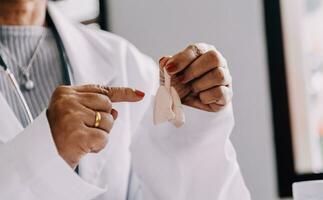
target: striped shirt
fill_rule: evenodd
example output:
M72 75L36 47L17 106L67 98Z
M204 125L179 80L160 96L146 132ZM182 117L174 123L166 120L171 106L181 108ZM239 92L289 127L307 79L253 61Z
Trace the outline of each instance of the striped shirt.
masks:
M64 71L61 58L53 30L45 27L31 26L0 26L0 43L8 50L0 49L1 56L21 86L21 90L31 111L33 118L36 118L43 110L47 108L51 95L56 87L65 83L64 76ZM28 124L28 119L19 97L13 88L11 83L5 75L4 73L1 73L0 80L0 91L3 95L12 109L18 119L25 128ZM45 34L45 38L41 44L35 59L30 70L30 76L35 84L35 88L27 92L22 85L24 82L24 78L21 70L12 59L8 56L7 52L22 66L27 66L42 34Z

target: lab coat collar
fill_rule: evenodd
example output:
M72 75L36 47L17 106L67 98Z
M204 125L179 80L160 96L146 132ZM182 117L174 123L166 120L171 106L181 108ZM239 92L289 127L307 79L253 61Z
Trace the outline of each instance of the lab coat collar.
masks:
M69 69L72 85L91 84L95 81L96 84L108 84L114 79L115 75L115 70L110 66L106 64L110 62L108 57L105 57L96 55L97 51L95 48L95 44L88 40L90 38L83 35L86 34L83 29L81 31L80 25L73 22L65 17L54 2L48 2L47 9L50 16L61 40L67 56L69 60L71 69Z

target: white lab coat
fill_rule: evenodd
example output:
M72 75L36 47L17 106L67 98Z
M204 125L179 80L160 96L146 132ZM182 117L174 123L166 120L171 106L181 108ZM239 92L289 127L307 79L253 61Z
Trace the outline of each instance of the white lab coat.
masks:
M234 123L231 105L227 106L223 111L216 113L210 113L190 108L185 106L186 123L182 128L176 129L170 123L154 126L152 114L153 95L157 88L158 82L158 68L152 59L142 54L126 40L112 34L96 30L92 30L67 20L54 4L49 3L48 10L63 42L72 67L71 71L73 83L77 85L93 83L114 86L128 86L140 89L146 92L145 100L138 103L124 103L114 104L119 113L119 117L112 130L107 147L99 153L87 155L80 163L80 177L71 169L58 154L53 141L45 113L44 112L32 123L24 131L0 93L0 200L93 200L127 200L127 194L130 170L132 168L133 174L139 182L137 196L145 200L249 200L250 196L242 178L236 158L235 152L229 139Z

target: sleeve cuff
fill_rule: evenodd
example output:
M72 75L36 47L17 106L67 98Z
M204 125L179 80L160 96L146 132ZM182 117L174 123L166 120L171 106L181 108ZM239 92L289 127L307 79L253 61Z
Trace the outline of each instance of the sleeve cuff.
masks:
M106 190L90 184L80 178L67 164L59 155L53 141L45 110L37 119L13 140L0 148L0 163L2 163L12 167L13 173L18 174L20 180L25 186L30 188L36 197L40 197L36 199L46 199L50 195L54 196L54 199L70 199L89 200L103 193Z
M232 106L230 103L229 105L225 106L222 111L216 112L209 112L200 110L186 106L183 107L186 118L186 122L183 129L187 129L188 132L197 133L205 132L216 125L222 124L226 124L226 126L231 128L232 129L234 125L234 120Z
M183 106L184 111L186 120L184 125L180 128L176 128L173 124L167 122L162 124L153 125L153 101L151 107L150 107L142 120L146 122L151 120L151 126L152 130L156 130L151 135L152 139L162 141L168 143L183 144L194 143L216 137L218 139L225 139L229 137L234 125L233 109L231 104L227 105L224 109L218 112L208 112L200 110L186 106Z

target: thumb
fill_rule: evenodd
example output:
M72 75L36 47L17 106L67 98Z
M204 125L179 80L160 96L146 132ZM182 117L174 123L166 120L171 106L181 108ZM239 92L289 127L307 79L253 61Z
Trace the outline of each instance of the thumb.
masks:
M103 87L106 91L106 95L109 97L112 102L136 102L142 100L145 95L146 94L141 91L130 88L122 87Z

